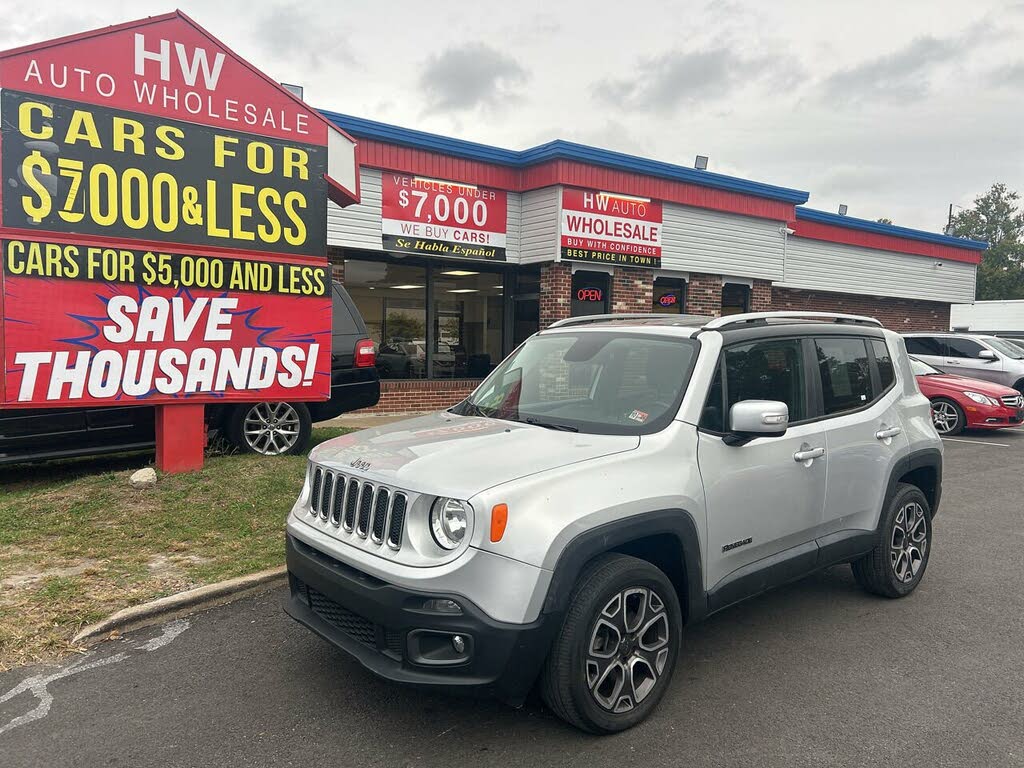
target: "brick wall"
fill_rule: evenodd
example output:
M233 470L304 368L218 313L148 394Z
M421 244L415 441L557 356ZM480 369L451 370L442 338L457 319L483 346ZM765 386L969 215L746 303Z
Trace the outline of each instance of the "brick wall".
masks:
M722 281L720 276L696 273L691 273L687 289L686 313L690 314L705 315L717 317L721 315Z
M333 280L344 284L344 261L343 252L338 249L329 249L328 254L328 258L330 265Z
M868 296L782 288L775 286L771 289L773 310L807 310L866 315L877 318L887 327L898 332L911 331L937 331L948 330L950 326L950 305L945 303L899 298Z
M542 330L555 322L570 316L571 308L571 296L572 280L570 264L563 262L549 262L542 264L540 278L539 325Z
M772 310L773 292L773 287L770 281L754 279L753 286L750 297L750 312L761 312Z
M613 272L611 293L613 313L647 313L652 311L654 274L652 270L636 268L626 268L616 267Z
M381 380L381 399L376 406L354 412L355 415L394 414L440 410L451 406L468 396L479 384L479 380Z

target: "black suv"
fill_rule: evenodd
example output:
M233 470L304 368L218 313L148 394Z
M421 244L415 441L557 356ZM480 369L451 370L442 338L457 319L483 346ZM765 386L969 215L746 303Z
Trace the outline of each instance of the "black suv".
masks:
M271 402L212 404L206 405L206 419L209 430L220 434L241 451L270 455L294 454L304 450L310 436L312 423L333 418L343 413L375 405L379 401L380 389L373 345L363 321L350 296L340 284L333 285L332 394L329 401L305 403ZM0 464L153 448L155 441L154 408L150 406L97 406L82 408L35 409L0 409ZM275 430L261 429L262 424L275 420Z

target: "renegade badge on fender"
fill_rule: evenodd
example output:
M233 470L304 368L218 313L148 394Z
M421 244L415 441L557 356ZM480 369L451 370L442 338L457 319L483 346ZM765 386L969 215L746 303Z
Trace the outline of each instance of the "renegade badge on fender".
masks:
M556 323L519 346L465 401L447 411L338 438L314 448L302 492L287 521L288 613L376 673L393 681L489 694L519 705L536 683L551 709L571 724L598 734L623 730L645 719L669 688L684 626L774 586L833 564L850 562L857 581L869 592L893 598L909 595L921 582L931 553L932 523L941 495L942 448L901 339L870 318L817 313L758 313L714 319L666 315L580 317Z

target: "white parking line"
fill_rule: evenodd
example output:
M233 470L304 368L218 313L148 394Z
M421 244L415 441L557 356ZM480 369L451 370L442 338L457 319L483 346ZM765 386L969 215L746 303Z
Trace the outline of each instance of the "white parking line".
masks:
M1007 444L997 443L979 440L974 440L954 438L941 438L946 441L986 445L1000 447L1011 447Z

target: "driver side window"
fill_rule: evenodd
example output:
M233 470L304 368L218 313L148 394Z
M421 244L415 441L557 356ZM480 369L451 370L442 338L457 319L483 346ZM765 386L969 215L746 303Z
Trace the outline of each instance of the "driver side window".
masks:
M797 339L772 339L734 346L724 350L724 378L721 364L712 383L700 426L705 429L716 432L727 432L729 411L735 403L745 400L771 400L784 402L788 406L790 423L799 422L807 417L807 387L801 341Z

